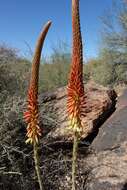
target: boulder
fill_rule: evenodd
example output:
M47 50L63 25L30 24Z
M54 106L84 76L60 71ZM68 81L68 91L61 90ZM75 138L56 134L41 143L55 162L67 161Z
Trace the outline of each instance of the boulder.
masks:
M94 140L90 147L92 152L86 159L86 164L89 168L90 169L89 176L86 182L86 190L119 190L126 190L127 188L127 134L127 90L125 90L122 96L118 98L118 102L116 106L117 108L115 112L112 115L101 127L97 136Z
M99 127L115 109L116 98L116 94L114 90L110 90L110 89L91 84L87 84L86 86L85 84L85 93L87 97L86 100L86 107L84 111L86 114L86 116L82 118L83 129L82 138L83 139L89 135L90 134L97 130ZM66 87L65 87L57 89L54 93L47 94L49 93L44 94L40 96L40 101L41 107L40 105L41 110L41 114L39 114L43 117L41 118L42 122L43 123L45 115L47 116L50 121L52 121L52 127L48 129L52 131L48 132L48 141L51 137L51 139L62 141L70 141L72 138L72 134L68 129L68 115L66 109L67 94ZM45 127L45 122L44 125Z

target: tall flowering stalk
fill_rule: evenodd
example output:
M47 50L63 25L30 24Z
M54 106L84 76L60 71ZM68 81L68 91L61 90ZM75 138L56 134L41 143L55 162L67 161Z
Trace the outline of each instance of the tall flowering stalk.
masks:
M81 118L84 114L83 112L85 105L85 100L86 98L84 94L83 75L83 67L82 44L82 40L80 28L80 24L79 7L79 0L72 0L72 25L73 39L72 56L72 60L70 74L68 84L67 93L68 91L67 108L69 119L69 127L73 132L73 140L74 138L73 149L72 168L72 190L75 190L75 184L76 168L77 152L78 146L78 142L81 136L82 131L82 127Z
M41 135L42 134L41 129L39 126L39 118L38 99L38 89L39 71L40 61L41 53L44 41L47 33L51 24L50 20L44 27L37 42L36 49L35 47L35 52L32 63L31 77L28 92L28 103L27 110L28 111L24 112L24 118L27 124L27 135L26 133L27 138L26 143L29 143L33 145L34 154L35 166L36 171L40 188L40 190L43 190L44 188L42 184L40 169L39 165L38 150L37 152L38 146L39 138Z

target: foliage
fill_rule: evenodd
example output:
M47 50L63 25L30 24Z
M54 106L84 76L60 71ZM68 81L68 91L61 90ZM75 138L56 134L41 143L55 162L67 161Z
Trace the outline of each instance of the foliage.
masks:
M86 84L90 79L90 73L91 75L90 70L90 65L87 63L83 65L83 79Z
M0 46L0 91L3 92L6 90L10 95L18 94L16 95L24 96L26 93L29 81L30 75L30 70L31 64L29 60L19 57L18 56L14 50L5 46ZM70 53L69 53L61 48L60 50L59 48L54 50L50 58L46 60L47 59L43 60L42 58L42 63L40 66L40 78L39 83L40 81L39 91L42 92L53 90L58 87L64 86L67 84L68 74L70 62Z
M105 86L109 85L113 85L111 84L115 83L116 76L114 66L115 65L104 62L104 60L99 60L99 59L97 60L92 60L89 62L90 66L90 68L91 78L97 83Z
M116 2L112 7L112 11L108 10L108 14L104 15L102 18L103 27L102 38L102 44L101 53L103 54L103 58L105 55L105 59L108 58L112 64L113 63L123 64L127 63L127 3L123 1L119 1L121 2Z
M117 77L116 82L118 84L127 84L127 64L123 64L121 65L117 65L116 68L115 67Z
M7 47L0 47L0 88L1 92L2 92L6 90L10 95L12 95L16 94L21 96L24 95L26 87L28 83L28 79L30 67L30 63L29 61L22 58L20 58L16 55L15 50L12 49Z
M116 75L115 77L114 69L113 65L104 63L100 64L102 65L99 65L94 69L92 75L93 73L93 78L95 82L105 86L110 85L112 85L115 81Z
M69 68L70 64L70 53L66 52L61 49L55 49L49 60L41 65L40 72L40 91L47 91L52 90L58 87L65 86L67 84Z
M13 48L7 47L7 45L3 44L0 46L0 64L3 63L1 64L8 63L8 61L14 61L17 57L18 59L17 53L18 51L17 50Z
M105 86L109 85L113 85L121 83L126 83L127 79L127 72L126 74L127 68L127 3L121 1L121 3L114 3L112 7L112 10L108 10L108 13L102 17L103 29L101 37L102 43L102 45L100 49L99 56L95 59L90 59L84 67L84 80L87 81L91 79L95 81L97 83L101 84Z

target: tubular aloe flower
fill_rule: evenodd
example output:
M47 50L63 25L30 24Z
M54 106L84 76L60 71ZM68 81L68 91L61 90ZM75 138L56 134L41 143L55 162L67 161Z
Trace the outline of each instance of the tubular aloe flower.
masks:
M79 0L72 0L72 22L73 40L73 41L72 60L70 74L69 78L67 92L68 90L67 108L69 117L70 125L69 125L72 130L79 133L80 132L82 131L81 116L85 115L84 114L83 109L85 106L85 100L86 96L84 94L83 75L83 65L82 46L82 40L80 28L79 6Z
M26 141L26 143L31 142L29 143L34 143L34 142L38 143L38 139L40 135L41 137L41 130L39 126L39 121L38 100L38 87L39 73L39 69L41 53L42 48L46 35L51 24L50 20L45 26L39 37L35 51L35 52L32 64L32 68L31 75L30 85L28 91L28 105L27 110L24 114L24 118L26 122L27 124L28 122L27 130L27 134L26 134L28 138Z

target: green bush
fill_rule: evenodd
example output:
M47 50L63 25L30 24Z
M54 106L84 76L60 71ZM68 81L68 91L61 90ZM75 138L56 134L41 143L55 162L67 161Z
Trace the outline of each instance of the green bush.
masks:
M115 69L116 69L116 73L117 77L116 82L117 84L122 83L127 84L127 64L119 64L121 65L117 65Z
M104 86L111 85L113 85L114 84L116 79L116 75L114 71L114 66L110 64L103 63L103 64L98 65L97 67L93 69L93 71L92 76L95 82Z
M67 84L68 79L68 75L70 64L70 59L71 61L70 54L65 52L60 52L60 50L57 51L53 52L52 56L51 56L49 61L46 61L49 63L45 63L41 64L40 73L40 91L45 92L43 91L53 90L59 87L64 86Z

